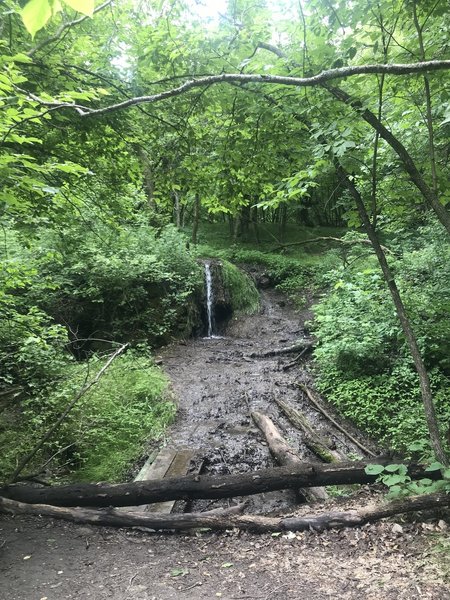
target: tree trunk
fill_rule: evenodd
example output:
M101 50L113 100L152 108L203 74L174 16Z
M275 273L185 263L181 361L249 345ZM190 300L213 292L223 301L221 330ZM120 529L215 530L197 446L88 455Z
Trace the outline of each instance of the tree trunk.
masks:
M181 225L181 207L180 202L179 195L177 191L173 191L174 203L174 219L175 225L177 229L180 229Z
M192 242L195 246L197 244L197 240L199 224L200 216L200 197L198 193L197 192L195 196L194 211L194 217L192 233Z
M289 421L304 434L304 441L307 447L322 460L327 463L339 462L347 458L340 453L332 449L328 441L319 435L314 431L305 415L291 406L286 402L279 398L275 398L274 401Z
M387 285L390 292L405 336L410 350L415 367L419 376L422 398L427 423L432 445L437 460L443 464L447 464L447 459L442 446L431 390L429 377L418 346L417 341L393 275L374 229L371 223L362 198L354 183L338 162L335 168L354 199L361 219L375 251Z
M300 517L267 517L255 515L235 515L235 507L221 512L215 511L210 512L166 515L167 514L128 513L113 509L106 510L86 509L70 509L41 504L27 504L0 497L0 512L8 514L31 514L93 525L101 525L117 527L141 527L156 529L184 530L194 528L206 528L220 530L238 528L260 533L278 531L321 531L329 529L340 529L346 527L355 527L399 514L450 507L450 494L439 493L398 500L382 505L339 512L328 512Z
M420 191L427 205L432 208L441 223L450 235L450 213L439 200L438 196L428 185L422 176L408 152L401 142L383 125L371 111L363 107L360 101L353 98L346 92L340 88L324 85L323 87L329 91L333 96L342 102L350 106L368 123L376 130L379 134L393 149L399 157L411 181Z
M262 470L251 473L210 477L195 475L167 479L116 484L102 483L95 484L91 483L39 488L23 485L11 485L0 489L0 496L28 503L42 503L60 506L95 506L99 507L120 506L135 506L169 500L192 499L209 499L226 498L257 494L277 490L319 486L372 483L377 477L365 473L366 464L391 464L392 458L375 458L368 462L335 463L331 464L305 463L297 467L285 467ZM421 465L411 464L408 468L408 474L413 480L422 478L441 479L440 472L425 472Z
M252 419L263 433L267 441L270 450L277 462L282 466L300 466L304 463L291 446L289 446L271 420L266 416L254 410L251 414ZM305 489L299 489L299 494L309 502L326 500L329 497L324 488L310 488L309 490Z

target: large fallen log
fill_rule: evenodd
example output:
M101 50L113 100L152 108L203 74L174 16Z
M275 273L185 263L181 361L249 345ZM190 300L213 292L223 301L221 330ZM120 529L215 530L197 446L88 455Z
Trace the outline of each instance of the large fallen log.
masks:
M300 410L296 409L280 398L274 398L275 402L282 412L291 423L304 434L303 439L306 446L324 462L330 463L342 461L346 458L343 454L331 448L331 444L314 430L305 415Z
M120 506L135 506L168 500L209 499L236 497L257 494L276 490L335 485L372 483L376 480L376 476L366 474L365 467L369 464L379 464L386 465L392 463L392 458L375 458L368 462L357 462L326 464L306 463L298 467L281 467L242 474L217 476L212 477L196 475L157 480L115 484L105 483L93 483L39 488L26 485L11 485L0 489L0 496L28 503L42 503L60 506L95 506L99 507ZM422 466L412 463L408 468L408 474L413 479L427 478L440 479L440 472L425 472Z
M268 358L288 354L310 350L314 349L314 342L311 340L302 340L290 346L289 346L257 353L256 352L248 354L248 357L253 358Z
M154 529L174 529L181 530L195 528L207 528L219 530L238 528L258 532L320 530L359 526L398 514L427 510L434 510L450 506L450 494L440 493L409 498L375 506L339 512L325 512L321 514L298 517L267 517L255 515L232 515L228 510L221 513L214 511L207 513L168 514L128 513L113 509L108 510L88 509L70 509L41 504L27 504L0 497L0 513L16 514L31 514L95 525L102 525L118 527L142 527Z
M338 429L343 433L358 447L362 450L369 456L375 457L377 455L375 453L364 445L358 440L346 429L332 417L330 413L324 407L321 403L319 397L316 392L311 389L305 385L299 384L300 389L305 393L308 398L317 409Z
M264 435L267 441L270 450L277 462L282 466L301 466L303 462L295 450L287 443L278 430L272 420L265 415L257 411L252 411L251 417ZM328 495L323 487L298 489L299 494L309 502L326 500Z

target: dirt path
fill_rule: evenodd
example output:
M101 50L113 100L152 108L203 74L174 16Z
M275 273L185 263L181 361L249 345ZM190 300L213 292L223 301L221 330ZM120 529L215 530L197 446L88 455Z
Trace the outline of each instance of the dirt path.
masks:
M0 521L0 600L22 600L109 599L116 600L221 599L227 600L259 598L265 600L297 599L316 600L330 598L379 600L450 599L450 593L435 562L430 559L433 538L430 534L443 531L445 524L436 519L425 523L385 522L354 530L278 535L255 535L233 531L223 534L207 532L174 535L84 527L45 519L3 517ZM243 472L269 466L271 459L259 433L249 419L249 409L256 409L271 415L291 442L305 458L312 458L299 436L280 415L273 403L273 396L279 395L293 403L298 402L320 430L334 439L339 449L359 455L358 449L347 443L341 434L335 431L300 397L296 382L309 377L307 371L281 370L289 358L256 360L245 358L250 353L286 345L303 335L303 324L309 314L296 315L275 292L264 292L262 314L232 322L224 339L194 340L167 348L162 354L164 365L171 378L180 403L179 418L168 434L167 443L175 448L197 448L196 465L211 473ZM284 512L294 510L290 493L277 492L253 497L248 510ZM340 498L331 502L342 508L370 502L376 493L364 487L354 498ZM200 502L194 508L214 508L216 503ZM296 513L312 511L306 507L295 508Z
M262 293L262 308L259 314L236 320L230 324L223 338L193 340L167 348L162 354L163 366L170 376L179 404L177 421L168 433L167 445L177 448L193 448L197 450L196 468L202 465L203 472L211 474L241 473L256 470L274 465L263 437L251 419L250 412L256 410L270 416L281 430L286 439L298 450L301 457L308 461L317 460L302 442L302 435L282 416L273 399L279 397L300 408L309 418L319 432L335 443L337 449L348 455L362 457L361 451L305 400L297 383L310 383L311 378L306 367L283 370L293 359L293 355L271 358L249 358L250 355L288 346L305 337L304 323L312 316L308 310L296 314L286 303L282 296L273 290L267 290ZM265 512L291 507L296 498L292 492L274 492L250 498L248 510ZM345 425L366 444L371 445L349 424ZM219 502L207 504L212 509L224 503ZM205 503L195 503L195 510L205 507Z

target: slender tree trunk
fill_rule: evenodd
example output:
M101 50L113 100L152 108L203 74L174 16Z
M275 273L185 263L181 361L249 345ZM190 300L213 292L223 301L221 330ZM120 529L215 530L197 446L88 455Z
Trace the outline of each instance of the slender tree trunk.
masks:
M428 185L422 176L409 153L403 145L378 119L371 111L363 107L360 101L355 99L342 89L325 84L322 86L329 91L333 96L342 102L352 107L366 122L370 124L393 149L399 157L410 179L419 190L429 207L433 209L439 220L450 235L450 214L446 208L441 204L437 195Z
M426 123L428 132L430 165L433 184L433 190L436 195L438 194L438 185L436 165L434 142L434 137L432 113L432 106L430 85L428 76L425 73L423 76L426 105ZM412 6L413 10L413 18L415 27L417 32L420 52L420 57L422 61L426 61L426 55L423 40L423 28L420 26L417 14L417 4L416 0L413 0Z
M252 222L254 230L255 238L257 244L260 245L261 243L259 228L258 220L259 216L258 211L258 207L255 206L252 211Z
M192 242L195 246L197 244L197 240L199 224L200 216L200 196L197 192L195 196L194 207L194 216L192 234Z
M157 212L157 206L155 202L154 195L154 182L153 177L152 166L149 158L147 154L143 148L139 146L138 150L143 170L144 184L145 193L147 198L148 207L156 212Z
M237 212L234 217L233 228L233 242L236 243L239 235L239 232L241 220L240 214L241 213Z
M392 271L389 266L387 260L367 212L362 198L352 179L348 175L341 165L336 160L336 169L342 181L346 186L354 200L365 229L372 244L384 276L387 285L390 292L405 336L419 377L423 404L427 423L432 445L436 457L442 464L447 464L447 459L442 446L431 390L429 377L418 346L417 341L402 300Z
M287 217L287 208L286 204L282 204L280 207L280 213L279 234L280 241L282 244L285 240L286 235Z
M179 195L177 191L173 191L174 203L174 210L175 224L178 230L181 226L181 207L179 197Z

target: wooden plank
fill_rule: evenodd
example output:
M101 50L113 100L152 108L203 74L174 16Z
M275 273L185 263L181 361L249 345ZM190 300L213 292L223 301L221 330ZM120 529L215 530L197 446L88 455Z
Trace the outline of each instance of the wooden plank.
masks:
M186 475L189 469L190 462L195 455L195 451L188 449L184 449L177 452L168 469L164 477L168 478L182 476ZM151 513L171 513L175 504L175 501L167 501L159 503L147 505L144 511Z
M151 454L138 474L133 481L159 480L164 478L177 454L176 450L166 447L164 447L159 453L155 452ZM120 509L130 513L146 511L152 506L150 505L142 505L140 506L133 506Z

